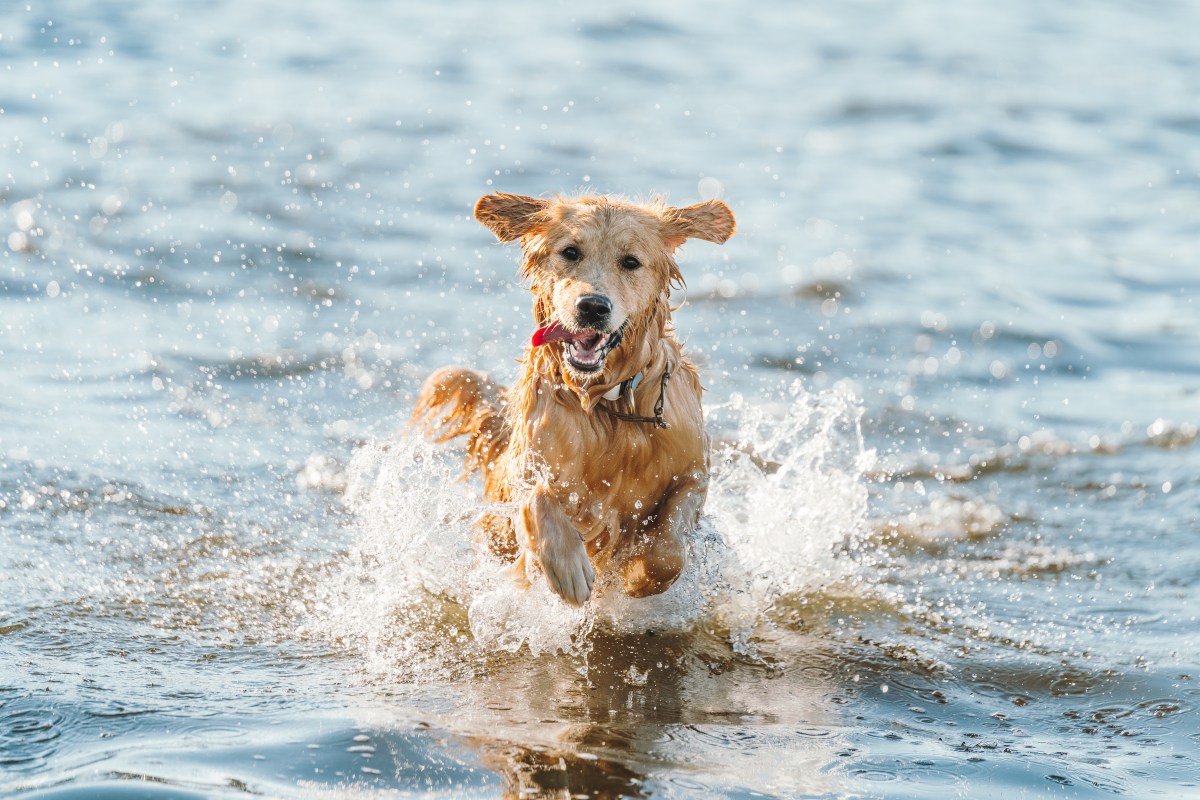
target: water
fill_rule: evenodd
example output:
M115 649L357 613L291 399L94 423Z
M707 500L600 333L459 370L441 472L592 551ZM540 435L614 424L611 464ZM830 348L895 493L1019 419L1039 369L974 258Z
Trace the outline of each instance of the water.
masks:
M1195 4L847 3L825 8L503 4L90 4L33 0L0 10L0 745L0 792L26 798L362 797L1015 797L1200 796L1200 525L1200 313L1200 55L1186 32L1200 28ZM492 189L539 195L583 188L691 202L719 193L737 213L740 231L726 246L687 245L678 326L703 368L718 471L689 572L669 594L640 604L604 591L582 612L551 600L542 585L517 593L465 536L485 501L457 476L456 454L411 441L402 432L418 381L441 364L468 363L508 380L532 324L515 257L469 217L473 200Z

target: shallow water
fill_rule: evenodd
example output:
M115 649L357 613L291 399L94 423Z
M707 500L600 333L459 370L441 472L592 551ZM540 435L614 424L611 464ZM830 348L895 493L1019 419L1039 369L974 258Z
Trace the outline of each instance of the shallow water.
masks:
M93 4L33 1L0 11L0 740L0 793L29 798L444 797L1182 797L1200 795L1200 525L1200 313L1200 54L1186 32L1200 28L1195 4L847 3L820 9L782 4L748 13L676 3L547 8L530 4ZM676 323L703 368L718 471L688 574L666 595L640 604L603 590L584 612L567 609L540 586L518 593L466 536L483 503L475 486L458 482L456 454L409 440L402 431L419 380L443 363L470 363L507 380L533 325L512 252L469 217L475 198L494 189L538 195L583 187L688 203L719 194L735 209L740 231L727 245L688 244L680 262L689 285Z

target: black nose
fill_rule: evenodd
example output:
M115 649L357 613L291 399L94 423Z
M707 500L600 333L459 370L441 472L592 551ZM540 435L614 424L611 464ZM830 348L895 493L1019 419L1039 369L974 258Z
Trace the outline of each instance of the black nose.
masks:
M612 304L610 300L602 295L594 294L587 294L579 297L576 302L577 312L581 322L588 323L603 322L612 310Z

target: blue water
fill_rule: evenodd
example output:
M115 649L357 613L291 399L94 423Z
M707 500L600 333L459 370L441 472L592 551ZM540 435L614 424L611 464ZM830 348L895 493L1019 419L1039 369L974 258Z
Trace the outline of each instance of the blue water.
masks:
M1200 797L1200 433L1200 54L1196 3L857 3L744 7L686 4L84 3L28 1L0 8L0 793L28 798L359 797ZM690 203L718 195L735 210L739 233L725 245L687 245L676 325L702 369L718 470L689 573L664 597L640 604L602 593L584 612L565 608L540 585L518 593L470 543L471 520L485 507L476 486L456 482L456 453L415 443L403 429L421 378L445 363L469 364L509 381L533 324L513 252L470 218L474 200L493 190L539 195L588 190Z

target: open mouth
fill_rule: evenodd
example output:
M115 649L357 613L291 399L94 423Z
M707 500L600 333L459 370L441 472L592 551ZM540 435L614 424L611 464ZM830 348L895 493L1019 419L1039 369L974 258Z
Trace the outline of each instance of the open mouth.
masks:
M607 333L600 332L593 329L584 329L580 331L572 331L555 321L534 332L532 343L535 347L563 341L568 365L577 372L584 374L590 374L598 372L603 368L605 357L621 343L623 328Z

